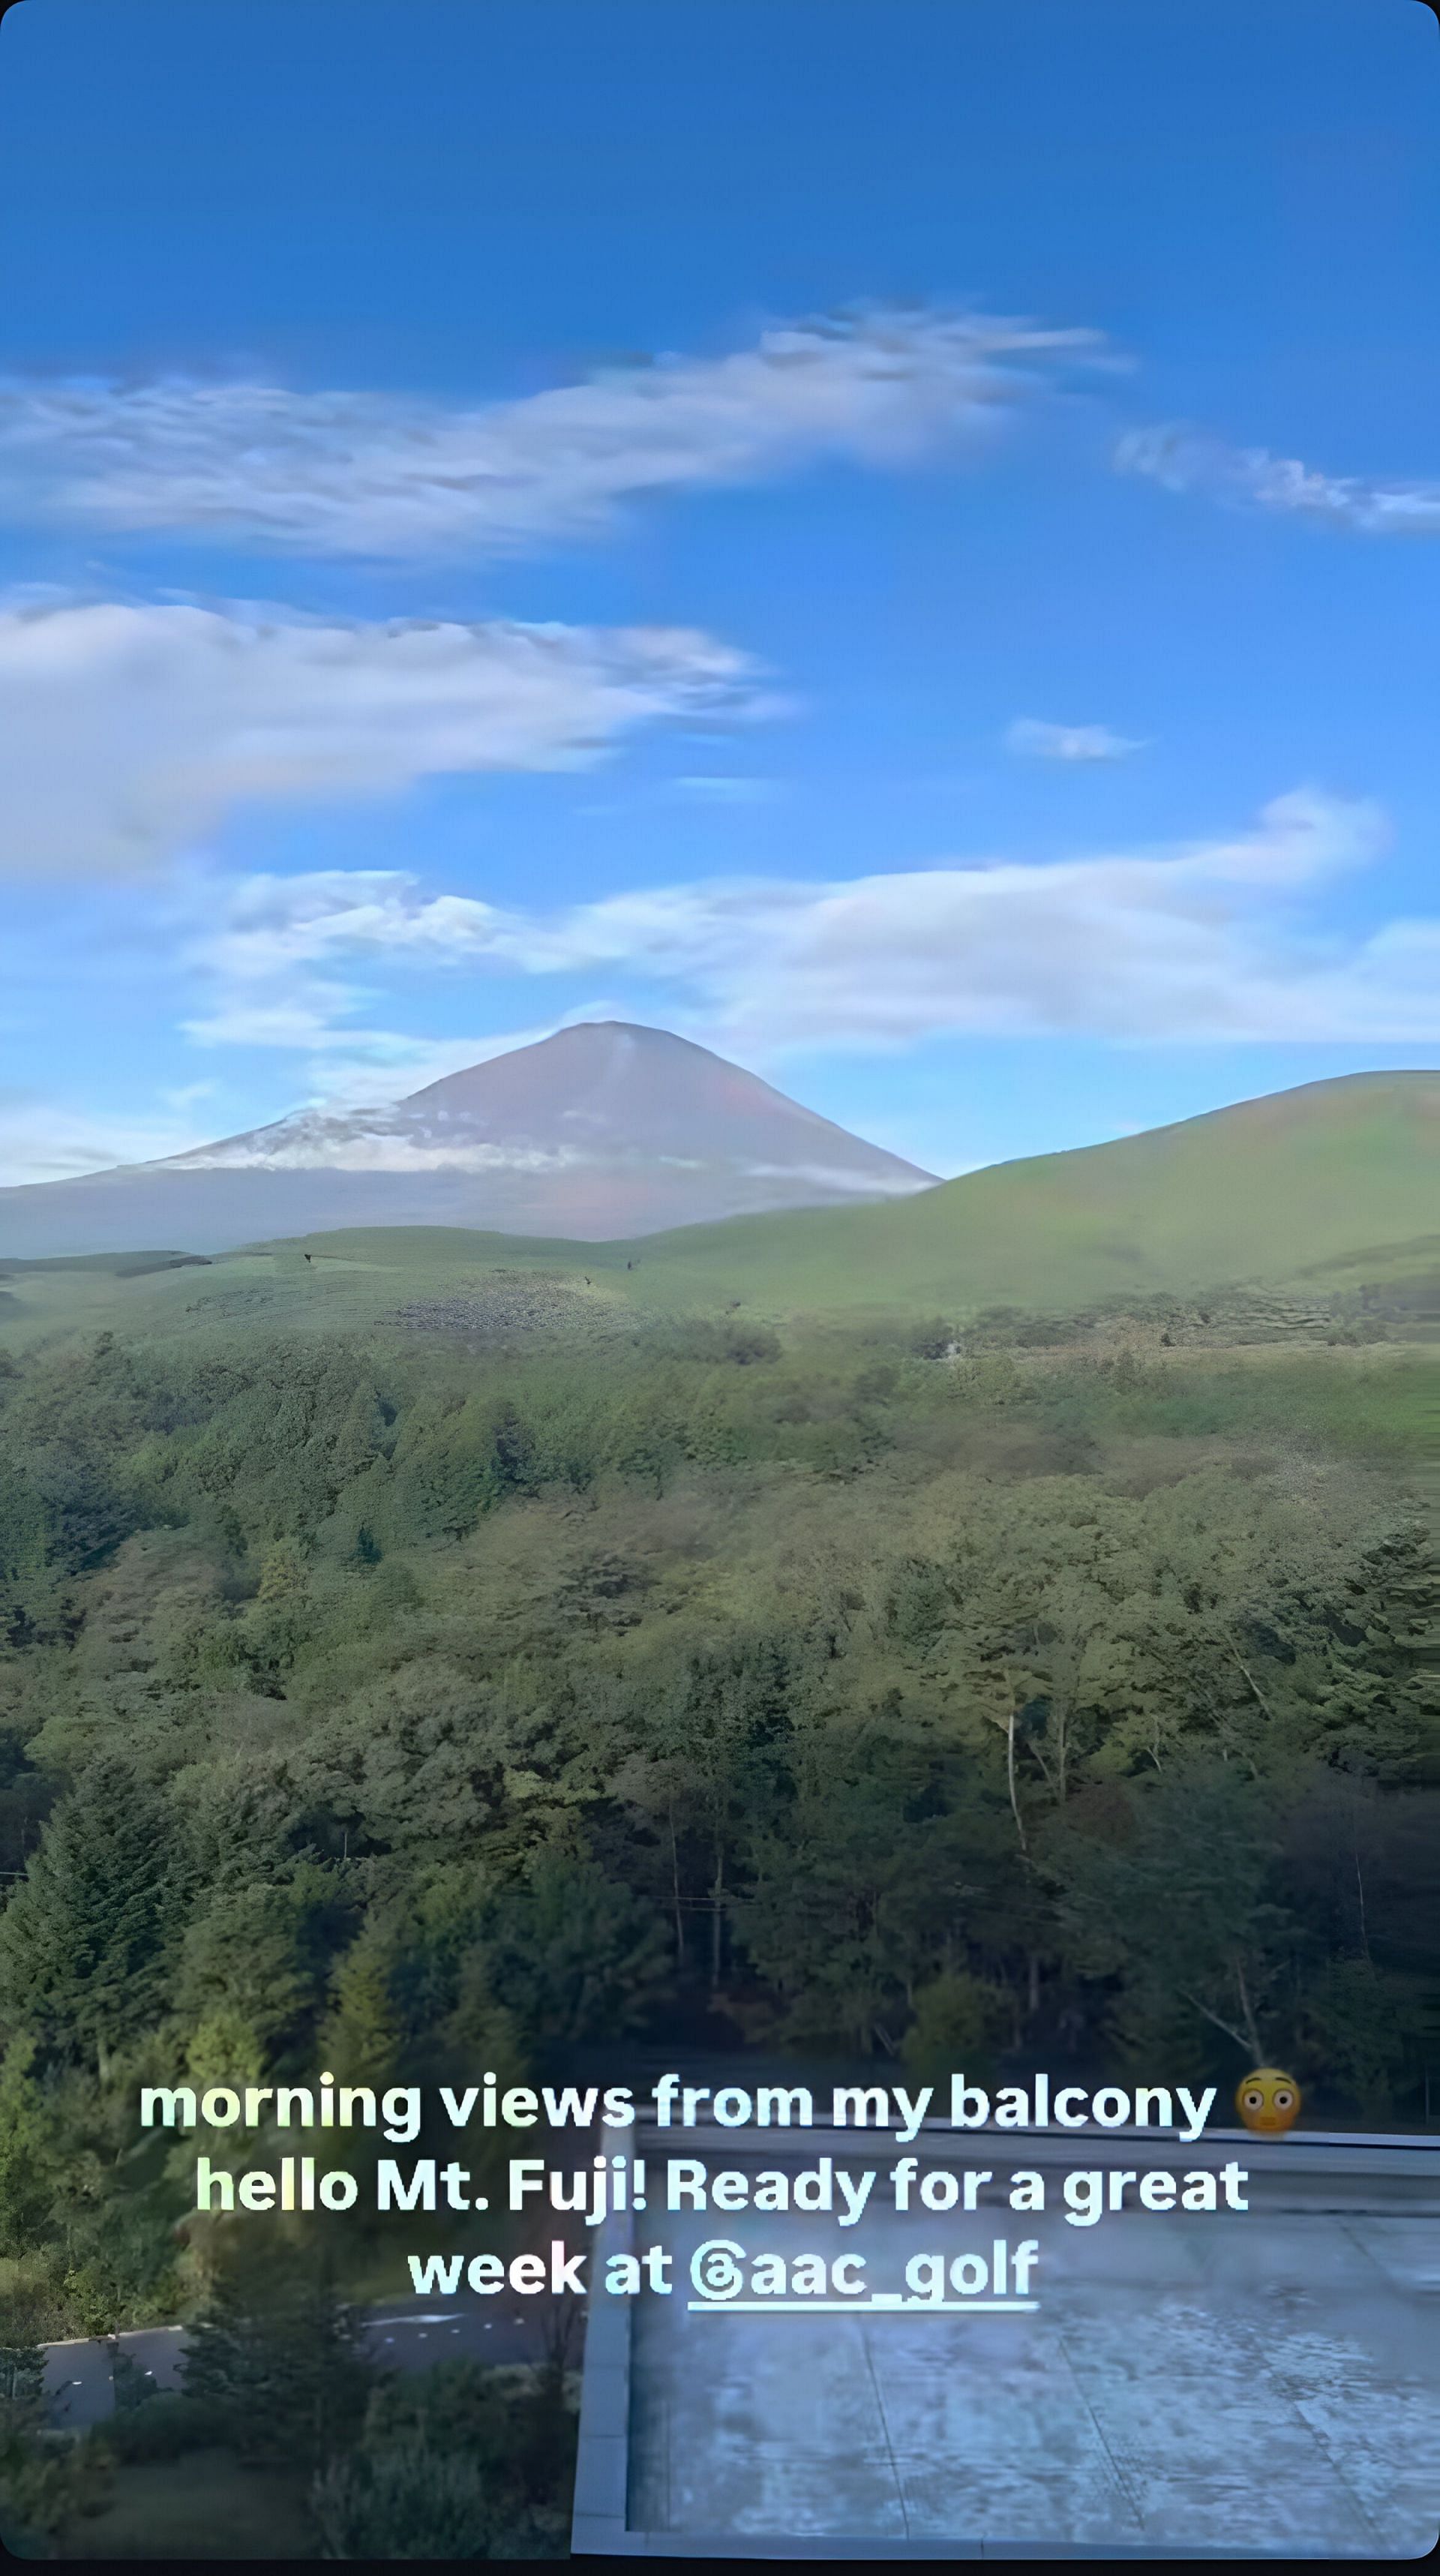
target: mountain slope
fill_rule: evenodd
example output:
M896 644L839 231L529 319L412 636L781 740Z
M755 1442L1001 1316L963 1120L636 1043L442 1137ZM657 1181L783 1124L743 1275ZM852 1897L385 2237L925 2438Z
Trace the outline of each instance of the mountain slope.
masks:
M624 1238L758 1210L848 1203L924 1190L934 1177L849 1133L702 1047L661 1031L617 1023L583 1024L437 1082L395 1105L334 1115L312 1112L163 1161L68 1180L0 1190L0 1257L88 1253L170 1242L206 1254L260 1239L355 1226L452 1226L592 1241Z
M993 1167L883 1204L746 1215L620 1242L518 1235L402 1218L343 1234L344 1216L316 1220L312 1172L201 1168L177 1177L217 1188L234 1225L239 1184L268 1195L277 1179L296 1187L296 1223L245 1227L250 1242L307 1236L318 1258L306 1269L294 1244L244 1268L256 1316L269 1308L268 1276L285 1305L291 1268L324 1294L303 1308L358 1324L393 1310L414 1275L431 1289L514 1264L593 1274L594 1290L660 1309L710 1308L740 1298L750 1313L898 1308L955 1315L991 1304L1058 1310L1115 1295L1194 1290L1238 1281L1293 1282L1313 1273L1380 1279L1440 1266L1440 1072L1356 1075L1265 1097L1112 1143ZM194 1304L234 1296L235 1268L130 1283L123 1303ZM67 1246L20 1241L6 1202L55 1200L96 1186L77 1182L0 1194L0 1256ZM198 1248L193 1230L157 1220L127 1234L126 1249L148 1242ZM179 1217L181 1196L163 1202L162 1215ZM164 1186L173 1186L176 1167L160 1167ZM368 1185L374 1175L328 1175Z
M897 1205L763 1217L656 1238L642 1252L647 1294L692 1299L738 1295L757 1306L832 1308L901 1304L947 1311L998 1303L1037 1308L1080 1304L1115 1294L1189 1289L1242 1280L1284 1281L1366 1260L1382 1276L1400 1249L1434 1236L1440 1264L1440 1072L1346 1076L1242 1103L1116 1142L996 1166L953 1180Z

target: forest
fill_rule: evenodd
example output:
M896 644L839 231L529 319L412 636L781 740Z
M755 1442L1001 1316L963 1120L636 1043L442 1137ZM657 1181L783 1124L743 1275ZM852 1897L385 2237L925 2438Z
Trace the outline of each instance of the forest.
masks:
M357 2343L357 2304L399 2285L395 2244L346 2225L273 2274L187 2208L185 2148L137 2129L139 2085L193 2079L473 2080L484 2066L551 2076L701 2052L971 2072L1033 2066L1233 2087L1256 2062L1291 2068L1322 2126L1425 2126L1440 2106L1440 1576L1433 1535L1437 1354L1404 1334L1196 1315L1175 1303L1044 1322L1010 1314L835 1324L637 1316L601 1347L539 1322L477 1349L462 1328L293 1333L236 1321L183 1335L60 1335L0 1362L0 2368L12 2515L51 2541L118 2465L204 2442L291 2483L313 2550L377 2555L426 2493L433 2554L561 2554L570 2421L564 2363L513 2382L459 2365L402 2386L376 2374ZM148 2401L63 2462L36 2435L36 2346L176 2317L196 2321L186 2396Z

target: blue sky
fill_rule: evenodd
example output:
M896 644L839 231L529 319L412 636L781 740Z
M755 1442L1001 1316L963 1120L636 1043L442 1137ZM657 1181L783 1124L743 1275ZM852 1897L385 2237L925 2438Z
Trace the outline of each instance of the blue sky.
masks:
M574 1017L629 1017L683 1030L936 1171L1095 1140L1319 1076L1440 1056L1435 607L1440 563L1440 28L1409 0L533 0L23 0L0 32L0 849L9 937L0 1026L0 1179L38 1178L181 1148L321 1099L383 1099Z

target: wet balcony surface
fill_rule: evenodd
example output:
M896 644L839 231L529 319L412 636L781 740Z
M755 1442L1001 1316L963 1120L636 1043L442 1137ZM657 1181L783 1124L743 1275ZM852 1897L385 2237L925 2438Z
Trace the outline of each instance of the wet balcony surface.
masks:
M1163 2556L1173 2548L1248 2554L1413 2557L1433 2547L1440 2522L1440 2215L1398 2177L1361 2208L1266 2207L1264 2191L1245 2213L1122 2212L1080 2229L1058 2211L1023 2217L996 2205L938 2220L877 2209L856 2229L827 2218L745 2212L656 2217L646 2235L675 2249L675 2294L629 2302L624 2536L575 2535L580 2548L656 2551L730 2539L742 2554L821 2555L829 2543L872 2543L876 2555L976 2555L1032 2547ZM1039 2240L1034 2312L691 2312L686 2267L696 2245L718 2236L759 2254L864 2251L875 2288L899 2289L916 2250L988 2252L996 2235Z

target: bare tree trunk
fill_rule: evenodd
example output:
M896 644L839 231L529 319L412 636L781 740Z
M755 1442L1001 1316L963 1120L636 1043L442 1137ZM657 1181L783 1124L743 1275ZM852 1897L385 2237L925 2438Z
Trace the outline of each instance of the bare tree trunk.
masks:
M1235 1966L1236 1983L1241 2002L1247 2040L1254 2053L1254 2058L1257 2065L1263 2062L1263 2049L1246 1983L1242 1966L1237 1959Z
M1008 1695L1008 1706L1006 1726L1007 1746L1007 1779L1010 1802L1022 1854L1028 1851L1026 1835L1018 1804L1015 1768L1015 1709L1012 1689Z
M1358 1895L1360 1936L1362 1954L1368 1965L1372 1962L1369 1948L1364 1885L1357 1845L1353 1853Z
M719 1988L721 1974L723 1914L723 1881L724 1849L723 1842L716 1842L716 1871L713 1890L711 1981L712 1992Z
M683 1926L678 1869L678 1852L675 1822L673 1789L668 1807L672 1862L672 1886L677 1952L677 1967L683 1967L685 1954Z
M544 2302L541 2320L544 2367L558 2394L563 2391L583 2313L580 2302L568 2291L559 2298Z
M1262 1692L1251 1671L1227 1630L1222 1630L1225 1643L1237 1667L1267 1719L1273 1719L1273 1710Z
M1005 1726L1005 1784L1010 1792L1010 1814L1015 1817L1015 1830L1020 1838L1020 1852L1028 1852L1028 1844L1025 1840L1025 1825L1020 1814L1020 1799L1015 1793L1015 1682L1010 1681L1010 1663L1005 1665L1005 1718L997 1718L997 1726Z
M1251 2044L1247 2032L1215 2012L1186 1988L1176 1988L1182 1999L1186 2001L1209 2022L1234 2041L1237 2046L1245 2047Z

